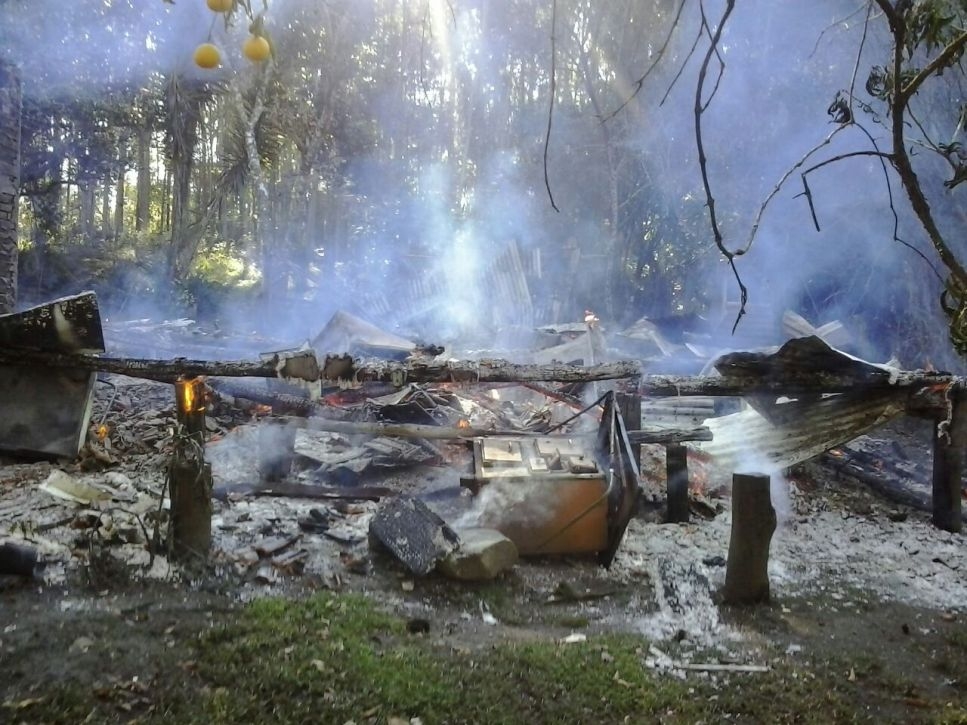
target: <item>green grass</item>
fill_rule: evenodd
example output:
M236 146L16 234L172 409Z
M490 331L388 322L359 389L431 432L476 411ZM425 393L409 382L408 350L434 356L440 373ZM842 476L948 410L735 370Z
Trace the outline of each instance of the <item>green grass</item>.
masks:
M213 722L318 720L322 722L344 722L349 719L419 717L425 722L516 722L550 719L596 718L615 722L627 716L664 712L681 700L682 685L665 683L659 688L642 667L638 653L644 643L636 638L603 638L595 644L566 645L553 642L502 644L476 652L434 644L433 638L406 634L403 621L382 613L362 598L319 596L300 604L266 600L252 605L238 622L209 633L200 642L199 674L211 692L203 719ZM253 663L262 663L254 673Z
M174 640L169 646L149 640L150 653L135 653L135 662L151 662L157 675L134 682L131 675L106 676L107 668L82 687L76 678L44 683L39 696L8 699L0 720L38 722L123 721L197 723L271 722L276 723L385 723L394 718L420 717L424 723L649 722L722 722L815 723L877 721L967 723L965 704L953 690L942 702L911 691L879 657L858 652L826 662L799 657L776 664L768 673L691 675L684 681L654 672L644 664L650 643L635 634L588 635L587 642L564 644L541 632L502 626L477 635L447 635L441 628L426 635L409 634L405 620L381 610L373 601L358 595L319 594L302 601L268 599L256 601L215 620L202 616L163 629ZM123 627L115 638L105 629L98 641L105 649L105 663L112 648L125 645ZM481 597L498 609L503 603L498 591ZM658 645L674 657L678 644L666 641ZM716 661L716 651L695 655L697 661ZM959 644L961 636L952 629L950 645ZM965 661L952 658L951 671Z

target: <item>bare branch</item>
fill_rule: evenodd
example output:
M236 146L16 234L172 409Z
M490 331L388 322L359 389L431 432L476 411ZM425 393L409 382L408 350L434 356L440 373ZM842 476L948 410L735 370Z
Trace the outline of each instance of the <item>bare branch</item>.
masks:
M860 44L855 61L850 83L849 92L849 102L850 120L855 119L855 114L853 110L853 105L855 84L858 71L866 41L868 33L873 4L870 0L867 6L867 11Z
M748 293L735 264L735 254L726 248L715 210L715 203L710 184L702 132L702 116L708 104L703 102L703 95L706 78L713 54L718 58L720 65L719 80L724 72L724 63L718 53L717 46L726 23L734 8L735 0L727 0L725 9L717 27L710 37L710 43L700 68L696 89L694 107L696 146L712 231L716 246L728 261L740 289L740 306L732 330L733 334L745 313ZM701 9L703 27L708 27L704 7L700 5ZM714 95L714 89L709 101Z
M672 80L669 84L659 104L662 107L680 78L693 55L703 34L703 29L701 26L696 34L695 38L692 45L682 61L678 70Z
M601 120L603 123L613 118L625 108L641 91L645 82L661 60L670 43L672 37L678 25L687 0L680 0L680 2L674 19L663 42L655 56L652 62L642 75L634 83L634 89L628 97L613 111Z
M782 188L791 175L798 169L802 167L811 156L830 143L835 136L848 126L840 124L821 141L800 158L780 179L764 201L757 212L746 244L739 251L742 255L749 251L755 239L763 216L767 207Z
M543 154L543 166L545 186L547 191L551 206L556 212L561 212L556 204L550 187L548 167L549 146L552 127L556 88L556 32L557 10L557 0L552 0L551 52L550 83L550 100L548 112L548 119Z
M808 57L811 59L816 53L820 43L824 36L833 28L840 25L846 25L851 18L861 12L864 2L858 8L842 18L831 23L822 30L817 37L816 42L813 49Z

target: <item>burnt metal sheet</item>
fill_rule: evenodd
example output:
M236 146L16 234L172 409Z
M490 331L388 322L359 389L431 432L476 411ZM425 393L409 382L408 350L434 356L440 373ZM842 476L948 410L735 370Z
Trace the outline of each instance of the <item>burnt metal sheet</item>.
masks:
M832 448L839 446L905 413L906 396L903 391L885 391L878 393L864 392L826 396L818 399L775 402L767 416L752 407L737 413L707 420L705 424L712 431L713 440L689 445L713 457L717 465L732 471L760 469L766 472L785 469L808 460ZM763 409L761 399L756 406Z
M10 365L0 367L0 451L33 457L75 458L84 444L91 414L95 374L90 371ZM0 316L0 344L10 348L47 352L103 352L104 342L96 295L91 291L79 295L57 299L21 312Z
M16 366L0 366L0 450L12 454L48 458L73 458L77 456L85 440L90 419L95 375L86 371L63 369L59 370Z
M104 341L96 294L89 291L74 296L64 297L15 313L0 315L0 344L5 347L50 352L64 352L87 353L104 351Z
M899 373L899 369L886 365L872 363L835 349L817 336L791 339L774 352L736 352L723 355L715 361L714 366L723 377L734 376L752 376L770 379L796 381L803 378L815 377L819 382L823 373L844 376L855 376L858 385L866 381L887 379Z

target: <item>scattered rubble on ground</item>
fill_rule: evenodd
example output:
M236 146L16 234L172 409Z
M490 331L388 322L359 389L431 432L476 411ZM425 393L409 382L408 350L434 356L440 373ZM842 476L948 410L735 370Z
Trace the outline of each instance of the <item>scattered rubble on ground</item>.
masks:
M714 599L724 580L731 514L728 490L712 447L689 443L691 522L663 525L665 447L646 443L641 450L641 502L618 535L608 570L599 567L593 556L602 544L564 548L565 557L530 559L519 534L464 526L500 527L501 521L481 516L481 498L497 496L498 486L477 494L485 465L596 478L598 498L614 488L577 445L594 439L603 410L598 397L605 386L514 384L405 384L389 392L383 383L361 384L350 390L280 390L264 384L251 396L221 393L214 380L206 412L206 455L214 477L213 566L237 579L244 597L296 584L376 591L417 612L432 606L420 598L424 580L487 581L515 578L545 607L566 601L596 626L630 626L661 639L683 635L700 647L742 638L723 623ZM781 522L772 542L769 572L775 597L822 595L856 608L868 596L951 610L962 609L967 598L967 559L962 536L935 529L921 510L929 480L929 430L910 435L883 434L865 423L880 423L879 413L864 419L866 433L816 458L829 442L825 438L788 479L775 476L773 501ZM27 463L9 459L0 468L0 565L4 574L31 575L48 586L68 586L85 569L130 578L179 579L186 571L167 561L165 543L169 516L166 483L176 425L172 386L102 373L96 380L85 445L74 461ZM645 425L685 428L737 413L735 399L700 397L648 400L643 407ZM294 415L290 397L304 401L302 415L325 408L334 421L401 426L406 438L285 426L279 415ZM542 331L552 350L583 361L608 354L599 330L576 326ZM428 439L420 426L524 434L534 450L499 437ZM874 478L902 480L909 497L896 504L870 494L857 482ZM329 333L352 334L355 345L367 346L366 328L344 318ZM580 505L573 512L550 516L566 530L588 514ZM571 430L571 446L541 446L539 435L559 434ZM660 354L696 354L686 346L665 345L651 332ZM501 622L493 612L482 608L470 617L489 626ZM405 348L395 336L371 343ZM656 668L672 667L658 652L651 657ZM159 343L187 327L171 324ZM124 328L129 342L139 330L134 323ZM843 333L833 325L823 333L834 337Z

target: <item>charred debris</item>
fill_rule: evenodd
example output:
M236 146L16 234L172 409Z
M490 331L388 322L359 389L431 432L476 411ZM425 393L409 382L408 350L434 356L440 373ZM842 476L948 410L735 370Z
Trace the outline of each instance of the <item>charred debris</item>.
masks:
M607 333L592 312L583 322L540 328L545 345L507 355L458 355L439 346L421 346L343 311L333 315L313 341L246 357L194 334L191 321L139 321L102 326L95 294L85 293L0 318L0 452L7 461L0 484L0 574L31 576L50 561L121 559L166 577L178 566L220 562L259 582L314 570L313 556L323 545L335 547L346 571L367 573L383 557L415 577L440 572L456 579L490 579L514 565L520 556L578 555L611 565L630 519L650 505L671 523L717 514L731 476L742 491L742 511L734 510L726 592L734 602L768 599L769 516L768 475L821 456L845 459L850 440L898 416L911 415L935 421L931 496L905 494L907 503L931 506L935 525L953 532L962 528L962 458L967 437L961 377L870 363L838 350L850 341L839 322L816 327L789 311L782 319L784 345L718 355L709 341L671 341L647 319L618 334ZM263 526L253 535L239 524L277 506L269 521L294 514L294 527ZM159 356L147 358L124 355L146 338ZM847 462L871 480L859 452ZM650 374L650 369L683 369L684 375ZM300 501L298 513L279 501ZM42 469L41 485L26 485Z

